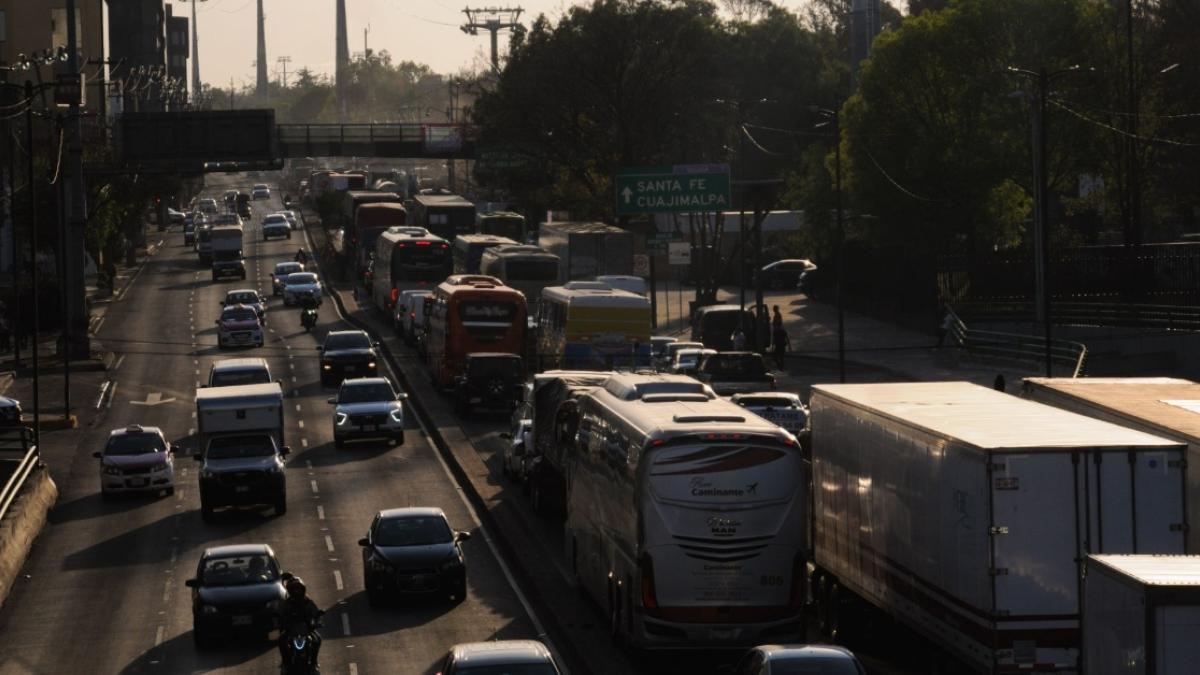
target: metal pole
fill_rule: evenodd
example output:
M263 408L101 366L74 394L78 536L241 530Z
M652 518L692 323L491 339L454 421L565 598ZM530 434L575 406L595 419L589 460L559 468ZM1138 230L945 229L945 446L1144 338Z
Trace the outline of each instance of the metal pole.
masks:
M64 397L63 406L64 421L70 418L70 402L71 344L71 328L69 319L70 303L70 294L67 283L66 257L68 248L67 233L65 180L60 175L57 180L57 207L59 246L58 274L60 287L61 327L63 346L61 356L64 368L63 393ZM60 118L60 122L66 121Z
M1047 377L1053 377L1051 338L1052 329L1050 273L1049 269L1050 257L1049 214L1046 115L1046 99L1048 92L1048 76L1044 67L1038 71L1039 95L1038 99L1039 121L1038 153L1040 158L1039 191L1041 198L1041 206L1039 213L1041 228L1041 248L1043 276L1043 305L1045 340L1045 364Z
M844 384L846 380L845 349L845 334L843 292L844 269L845 265L844 252L845 231L843 213L843 201L841 171L840 132L840 123L838 111L834 110L832 117L834 130L835 150L835 183L836 205L837 247L837 265L835 283L835 292L837 315L838 337L838 360L839 382Z
M25 114L26 124L27 165L29 205L29 218L32 256L31 285L33 292L32 360L33 372L34 443L40 445L39 349L38 344L38 332L40 323L38 293L39 286L37 253L38 249L38 233L36 199L36 177L34 171L33 136L33 113L32 109L33 83L27 79L25 86L25 93L28 104Z
M490 33L492 67L494 72L499 72L498 61L498 32L501 26L497 23L493 23L488 26Z
M15 149L14 134L11 120L6 120L5 125L8 147L8 166L9 196L8 209L12 223L13 273L14 303L14 309L10 317L10 334L13 338L14 362L14 369L19 370L21 366L21 352L20 348L22 305L21 291L22 267L21 249L17 232L17 224L15 216ZM33 102L27 99L26 104L31 106Z
M1138 146L1137 132L1139 124L1138 119L1138 105L1135 73L1133 24L1134 20L1133 0L1127 0L1126 6L1127 69L1128 103L1130 112L1129 116L1128 143L1129 199L1128 228L1125 242L1126 246L1140 246L1142 238L1141 220L1139 166L1137 158ZM1136 279L1136 274L1129 277Z
M87 330L89 314L86 302L85 255L84 245L87 216L86 193L84 185L82 131L80 104L84 89L80 63L75 17L77 0L66 0L67 26L68 73L80 78L79 96L72 96L68 109L65 129L67 150L67 160L63 177L64 185L66 226L65 265L65 281L67 288L68 310L66 317L68 342L65 349L67 358L86 358L91 354Z

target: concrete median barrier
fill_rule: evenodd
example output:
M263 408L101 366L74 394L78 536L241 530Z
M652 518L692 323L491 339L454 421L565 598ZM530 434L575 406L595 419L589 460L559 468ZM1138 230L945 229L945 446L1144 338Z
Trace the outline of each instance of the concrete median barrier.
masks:
M58 489L45 466L36 469L28 478L24 487L0 524L0 606L4 602L20 573L34 542L44 527L49 511L58 498Z

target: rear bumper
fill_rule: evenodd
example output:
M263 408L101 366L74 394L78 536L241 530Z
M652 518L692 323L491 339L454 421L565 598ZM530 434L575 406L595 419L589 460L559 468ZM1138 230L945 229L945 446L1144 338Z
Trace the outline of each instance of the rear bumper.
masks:
M279 498L286 495L286 482L280 473L277 477L268 475L258 480L251 480L241 484L221 482L215 479L200 480L201 501L209 507L228 505L247 505L272 504Z
M750 623L686 623L647 616L640 611L634 615L635 626L633 644L638 647L649 649L740 649L766 643L784 643L803 642L805 638L803 615L797 610L795 615L774 621Z

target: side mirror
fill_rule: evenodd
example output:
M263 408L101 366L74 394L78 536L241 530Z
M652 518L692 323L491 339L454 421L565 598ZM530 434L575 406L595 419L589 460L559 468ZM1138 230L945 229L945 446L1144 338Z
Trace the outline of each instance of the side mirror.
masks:
M397 399L402 401L406 400L410 397L407 393L401 392L396 395Z
M280 577L281 581L285 582L289 581L294 578L295 578L293 574L289 572L283 572Z
M381 346L380 342L378 341L373 341L372 344L373 347L377 348Z
M98 459L102 458L102 452L98 451L96 451L92 453L93 457Z
M336 397L331 397L327 399L327 403L330 404L336 404L337 402Z
M291 450L290 447L285 445L280 448L280 454L285 457L291 454Z
M466 531L459 531L461 532L456 532L455 536L456 540L461 541L466 541L471 539L471 533Z
M219 319L216 320L214 320L214 324L217 325L221 324Z
M363 537L358 540L358 545L364 547L371 546L370 541L368 537Z
M177 446L172 444L168 444L167 448L167 452L170 454L176 454L177 450Z
M203 461L203 454L198 452L197 453L193 453L192 458L196 461Z
M186 587L193 588L199 588L200 586L199 579L188 579L184 582Z

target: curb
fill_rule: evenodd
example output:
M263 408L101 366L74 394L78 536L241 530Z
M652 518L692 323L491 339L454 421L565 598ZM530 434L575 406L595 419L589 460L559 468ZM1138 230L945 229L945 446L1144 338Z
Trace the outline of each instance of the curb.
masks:
M7 597L18 577L37 537L44 527L50 510L58 499L58 490L46 467L43 465L36 469L0 526L0 606Z

